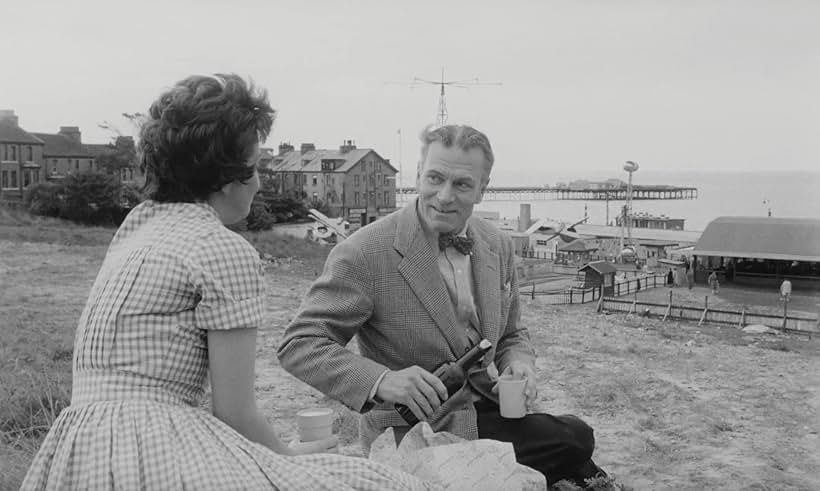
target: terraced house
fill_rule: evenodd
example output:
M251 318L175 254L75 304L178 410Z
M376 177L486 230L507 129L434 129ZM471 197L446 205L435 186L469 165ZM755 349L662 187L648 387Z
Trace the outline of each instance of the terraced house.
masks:
M307 204L317 201L325 202L332 217L343 217L351 223L368 224L396 209L396 185L395 178L398 170L371 148L357 148L352 140L347 140L337 149L316 149L314 144L304 142L298 150L286 143L280 144L278 155L274 156L268 167L274 178L277 193L302 200Z
M62 179L69 175L90 170L99 170L97 158L106 151L113 151L116 147L111 144L83 144L80 129L76 126L61 126L57 134L34 132L29 132L20 127L18 117L13 110L0 110L0 200L20 200L25 189L38 182ZM116 170L122 181L126 181L138 178L135 161L128 168Z

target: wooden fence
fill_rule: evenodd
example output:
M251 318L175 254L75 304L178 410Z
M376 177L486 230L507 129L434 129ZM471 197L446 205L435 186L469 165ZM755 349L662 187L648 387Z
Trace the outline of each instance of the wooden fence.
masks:
M603 292L601 286L586 288L573 287L568 289L552 291L537 291L534 282L528 292L527 290L520 291L520 294L530 296L533 300L536 296L544 297L545 302L552 305L575 304L588 303L601 299ZM636 277L616 282L614 286L614 296L620 296L661 286L665 286L666 275L658 274L641 277Z
M685 305L673 305L671 291L669 302L665 304L622 299L611 297L603 297L599 300L598 311L604 310L631 313L639 313L646 316L659 317L664 321L668 319L695 321L699 325L706 323L713 324L730 325L741 328L747 325L760 324L786 332L806 334L820 334L818 327L818 318L805 316L790 315L784 310L784 315L777 315L750 311L745 309L737 311L733 310L713 309L708 306L707 296L703 306Z

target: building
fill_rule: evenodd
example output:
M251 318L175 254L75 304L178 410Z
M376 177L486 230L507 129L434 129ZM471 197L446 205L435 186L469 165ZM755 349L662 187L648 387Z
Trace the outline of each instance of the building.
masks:
M584 273L584 281L583 288L592 288L603 287L603 295L612 295L614 292L615 276L618 270L615 266L605 261L595 261L587 264L579 269L579 273Z
M61 126L57 134L34 132L29 132L19 126L18 117L13 110L0 110L0 200L20 200L25 189L35 183L62 179L71 174L92 170L99 170L98 158L102 153L114 150L118 144L135 145L131 137L119 137L116 144L83 144L80 128L76 126ZM125 168L120 170L120 178L124 181L133 180L139 175L136 162L132 162Z
M643 228L667 230L684 230L684 225L685 219L681 218L670 218L663 214L657 216L644 212L637 212L632 214L632 226L638 228ZM622 214L616 217L616 226L625 226L624 222L625 218Z
M273 159L268 168L273 180L276 193L303 201L308 205L319 202L326 204L329 217L342 217L352 224L365 225L396 210L396 186L395 177L398 171L374 150L369 148L357 148L352 140L347 140L337 149L316 149L313 143L303 143L298 150L288 143L279 144L279 153Z
M776 287L785 279L789 279L795 288L820 288L820 219L812 218L734 217L723 216L709 223L692 251L694 258L696 282L705 282L710 270L716 270L720 281Z

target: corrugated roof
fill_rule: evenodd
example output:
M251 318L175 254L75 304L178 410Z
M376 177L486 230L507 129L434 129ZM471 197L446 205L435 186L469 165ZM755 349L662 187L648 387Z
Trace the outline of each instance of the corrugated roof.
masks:
M7 120L0 120L0 142L15 143L43 144L44 142L33 134L27 132L18 126Z
M594 261L596 262L591 262L584 266L579 269L579 271L583 271L585 269L590 268L602 274L612 273L617 272L617 268L612 265L606 261Z
M569 243L558 246L558 251L569 252L584 252L598 249L598 247L593 245L589 245L585 243L583 239L577 239Z
M352 168L369 153L373 152L383 160L373 149L367 148L356 148L343 153L337 149L320 149L312 150L302 153L298 150L294 150L282 155L277 156L270 168L273 171L280 172L285 171L322 172L322 160L337 160L341 161L341 165L334 170L334 172L345 172ZM394 172L398 172L391 164L387 164ZM276 161L282 159L279 163Z
M720 217L709 223L691 254L703 256L714 256L820 262L820 219L808 218L740 217Z
M668 230L632 227L631 232L632 237L640 241L644 239L651 240L657 240L671 243L686 244L692 244L696 243L703 232L696 231ZM616 238L620 237L621 231L621 227L598 225L579 224L574 227L576 232L582 235L604 238Z
M41 139L45 144L43 151L43 157L75 157L94 158L93 154L87 150L83 144L79 143L67 136L59 134L34 133L32 134Z

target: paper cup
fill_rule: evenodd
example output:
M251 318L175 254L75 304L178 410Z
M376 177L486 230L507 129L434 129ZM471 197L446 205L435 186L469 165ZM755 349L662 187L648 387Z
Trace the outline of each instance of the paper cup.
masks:
M526 414L526 400L525 395L526 379L522 377L518 377L510 375L502 375L498 381L498 388L501 417L513 419L523 418Z
M332 428L334 417L333 409L325 408L311 408L302 410L297 413L297 421L299 436L301 442L311 442L332 437Z

